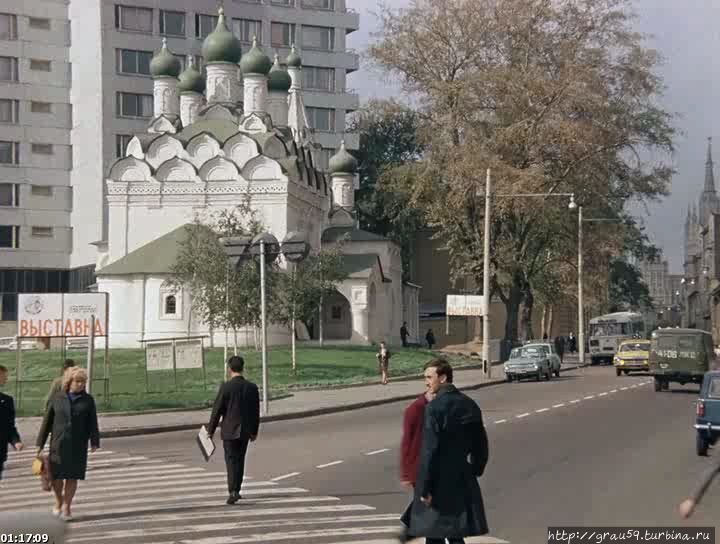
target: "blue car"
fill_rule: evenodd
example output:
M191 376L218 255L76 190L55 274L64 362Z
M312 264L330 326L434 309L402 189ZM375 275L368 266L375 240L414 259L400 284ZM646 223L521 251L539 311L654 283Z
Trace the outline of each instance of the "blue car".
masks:
M696 423L694 426L697 432L696 441L696 451L699 456L706 456L709 447L715 444L720 434L720 370L716 370L705 373L696 408Z

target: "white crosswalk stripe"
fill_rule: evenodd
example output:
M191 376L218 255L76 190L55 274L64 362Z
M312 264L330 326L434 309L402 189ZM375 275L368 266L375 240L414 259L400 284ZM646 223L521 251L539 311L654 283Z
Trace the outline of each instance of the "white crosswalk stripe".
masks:
M86 481L80 483L73 507L74 521L68 525L68 543L132 544L233 544L237 543L360 544L394 544L401 527L398 512L379 513L374 506L350 503L333 496L314 496L308 490L280 480L266 481L247 477L241 491L243 498L234 506L226 506L226 473L146 456L99 450L89 456ZM52 494L41 490L39 479L31 474L31 463L35 456L33 451L10 452L0 484L0 511L46 512L53 506ZM501 544L506 542L489 536L466 539L466 544Z

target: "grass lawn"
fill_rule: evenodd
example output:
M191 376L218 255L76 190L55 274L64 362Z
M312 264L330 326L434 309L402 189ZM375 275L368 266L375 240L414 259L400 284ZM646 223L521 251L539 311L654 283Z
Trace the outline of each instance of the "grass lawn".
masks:
M199 369L177 370L177 389L173 371L156 371L148 373L146 378L144 349L110 349L110 406L104 394L104 351L95 351L92 390L100 411L129 411L159 409L204 407L212 403L218 386L224 377L223 348L206 349L205 357L206 373L206 388L203 382L203 372ZM298 388L336 384L344 384L375 381L379 379L375 356L376 348L355 346L299 347L297 351L297 374L291 372L290 347L278 346L268 350L269 392L271 397L281 395ZM22 355L22 384L20 402L16 401L19 416L41 415L45 396L62 363L60 351L24 351ZM424 363L435 355L425 349L399 348L394 351L390 364L390 377L419 374ZM261 353L253 350L241 352L246 361L246 377L261 386ZM2 390L15 397L15 378L16 352L0 352L0 363L10 370L8 383ZM67 352L80 366L86 366L86 351ZM470 363L469 358L451 357L453 363L459 365Z

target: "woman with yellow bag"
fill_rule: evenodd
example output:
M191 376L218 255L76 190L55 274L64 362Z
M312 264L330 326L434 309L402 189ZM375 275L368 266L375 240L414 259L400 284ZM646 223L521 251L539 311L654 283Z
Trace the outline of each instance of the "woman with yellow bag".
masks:
M48 437L52 433L50 444L49 467L55 499L54 514L67 521L72 520L71 505L77 489L78 480L85 480L89 441L91 453L100 447L98 422L94 398L86 392L87 374L83 368L73 368L65 377L62 391L51 398L37 440L37 455L40 456Z

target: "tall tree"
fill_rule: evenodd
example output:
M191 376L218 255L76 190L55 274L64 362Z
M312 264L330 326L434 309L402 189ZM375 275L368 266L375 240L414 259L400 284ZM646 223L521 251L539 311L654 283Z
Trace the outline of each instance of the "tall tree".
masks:
M653 309L654 305L649 293L649 289L643 279L639 269L622 258L615 258L610 261L609 282L609 299L610 311L632 310L645 309Z
M547 259L548 249L569 267L576 241L577 219L567 211L567 201L559 198L494 198L490 237L492 255L483 255L483 189L486 168L492 168L495 194L531 194L573 193L587 215L621 214L626 200L652 201L665 195L673 171L667 159L652 161L646 157L669 157L675 132L671 115L659 106L663 85L655 70L660 60L656 52L644 47L642 36L634 32L629 0L414 0L406 10L384 9L379 43L370 47L370 54L380 66L401 77L405 90L417 96L422 113L418 134L426 150L422 160L412 165L412 184L407 184L408 175L384 176L388 189L405 193L413 205L423 208L429 223L437 227L449 250L454 276L471 276L482 286L483 259L490 258L492 270L491 287L507 307L505 339L513 342L518 336L519 308L549 272L555 258ZM622 251L624 240L615 229L592 229L598 243L586 257L592 262Z

